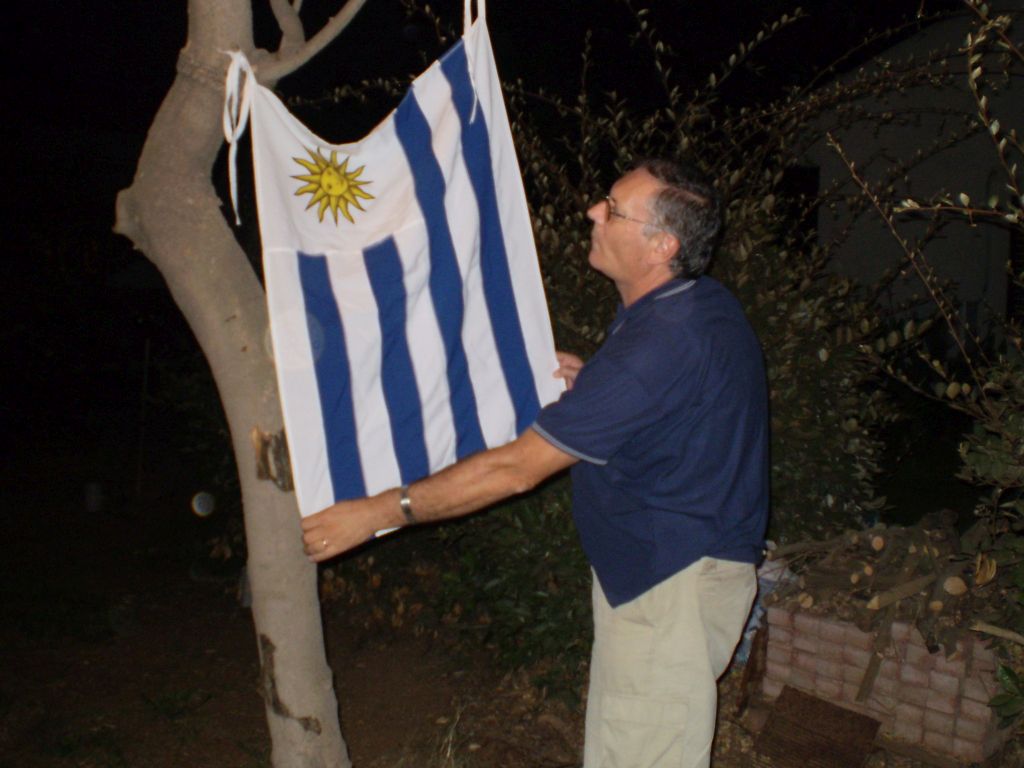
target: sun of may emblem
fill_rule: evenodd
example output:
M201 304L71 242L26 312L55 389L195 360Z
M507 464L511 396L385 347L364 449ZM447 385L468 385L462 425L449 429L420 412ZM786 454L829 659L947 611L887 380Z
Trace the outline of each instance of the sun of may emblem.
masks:
M320 152L306 149L312 161L299 158L292 158L310 173L291 177L307 183L295 192L296 195L311 194L312 198L307 206L307 210L317 204L319 220L323 221L325 212L329 207L337 224L339 211L350 222L354 221L349 206L364 210L358 199L373 199L374 196L360 188L371 182L358 180L365 166L348 171L348 157L339 165L337 161L337 153L332 151L328 160Z

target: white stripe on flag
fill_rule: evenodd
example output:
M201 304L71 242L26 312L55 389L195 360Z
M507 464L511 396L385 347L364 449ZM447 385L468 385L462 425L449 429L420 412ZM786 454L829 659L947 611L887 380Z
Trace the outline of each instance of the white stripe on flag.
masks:
M429 258L426 252L426 238L421 221L395 234L395 239L405 272L405 282L407 293L407 311L410 340L410 351L423 410L426 447L431 467L443 467L455 461L455 433L450 402L450 396L445 371L445 353L433 304L427 284L429 277Z
M485 442L489 446L504 444L515 437L515 412L496 352L495 339L483 285L480 261L480 218L467 168L461 158L462 131L457 116L451 108L451 88L444 78L435 78L430 82L431 88L415 88L415 96L433 130L433 147L436 158L453 158L446 180L445 208L463 283L462 293L465 305L462 339L469 367L469 374L477 400L477 410Z
M541 406L558 399L563 390L563 382L552 375L558 364L555 355L548 307L542 286L543 282L529 215L529 209L499 80L495 75L494 62L486 26L477 30L474 24L474 31L464 39L480 114L486 117L490 142L491 165L494 178L503 181L498 186L498 204L506 253L508 257L519 325L526 340L526 353Z
M316 510L330 505L334 500L323 430L320 401L316 378L312 374L315 358L322 350L325 341L322 331L311 333L297 272L295 251L278 249L264 254L265 277L268 301L272 320L270 327L280 390L290 394L283 402L289 438L289 451L300 509ZM305 403L305 408L288 407L293 403ZM295 435L303 438L295 443Z

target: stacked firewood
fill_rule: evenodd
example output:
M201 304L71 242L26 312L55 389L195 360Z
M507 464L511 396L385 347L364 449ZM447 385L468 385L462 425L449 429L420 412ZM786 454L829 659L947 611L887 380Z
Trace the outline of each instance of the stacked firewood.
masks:
M787 562L787 576L766 599L767 604L795 601L804 611L828 613L857 625L862 630L884 634L893 621L899 620L914 624L930 648L943 647L948 655L955 649L957 639L972 629L1001 634L998 628L984 622L994 597L997 562L983 554L971 555L962 552L953 516L938 514L913 527L888 527L881 525L858 531L851 530L827 540L795 542L770 550L768 560Z

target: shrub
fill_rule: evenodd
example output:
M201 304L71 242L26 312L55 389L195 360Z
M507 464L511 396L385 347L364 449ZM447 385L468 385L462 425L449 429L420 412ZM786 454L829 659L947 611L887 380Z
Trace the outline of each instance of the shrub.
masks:
M1014 29L1021 13L996 12L977 0L964 0L968 13L964 47L946 57L944 70L959 73L974 110L966 119L966 133L986 137L992 154L985 165L999 190L983 203L972 201L969 191L944 188L905 198L892 183L872 182L835 140L833 144L859 190L860 204L875 213L892 234L903 255L902 269L918 279L931 313L922 324L912 317L888 318L887 343L863 351L879 370L918 396L965 415L970 426L958 448L962 466L957 476L980 489L981 495L972 516L959 509L964 551L957 557L969 575L961 630L981 630L1024 645L1024 564L1020 558L1024 548L1024 402L1023 315L1019 301L994 314L994 328L985 338L956 308L952 288L937 276L934 235L952 224L1007 230L1019 256L1006 264L1010 297L1024 292L1024 268L1019 259L1020 243L1024 242L1024 197L1018 171L1024 151L1016 130L1004 112L1014 95L999 99L1000 93L1024 72L1024 44ZM1020 652L998 671L1003 691L990 702L1005 725L1018 716L1024 706L1018 675ZM891 167L890 179L904 170Z

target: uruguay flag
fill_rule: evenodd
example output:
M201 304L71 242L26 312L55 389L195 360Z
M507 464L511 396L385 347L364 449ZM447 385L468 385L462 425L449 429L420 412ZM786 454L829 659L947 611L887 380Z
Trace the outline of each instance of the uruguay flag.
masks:
M274 352L297 497L304 517L342 499L364 496L419 479L473 453L511 441L532 423L541 407L559 397L563 384L551 376L557 362L524 192L482 12L460 41L416 80L396 110L360 142L331 145L298 122L270 90L257 85L242 55L234 54L229 76L226 128L232 141L251 119L256 191Z

